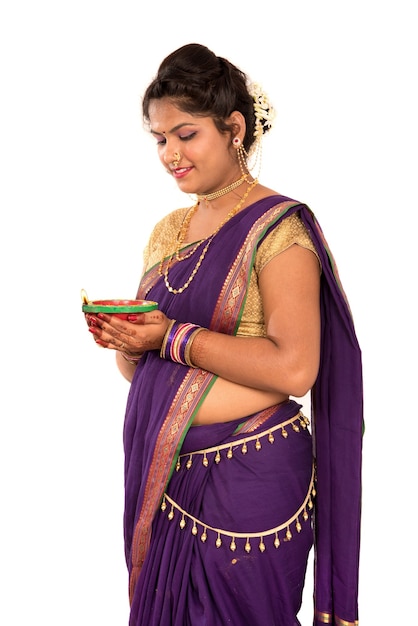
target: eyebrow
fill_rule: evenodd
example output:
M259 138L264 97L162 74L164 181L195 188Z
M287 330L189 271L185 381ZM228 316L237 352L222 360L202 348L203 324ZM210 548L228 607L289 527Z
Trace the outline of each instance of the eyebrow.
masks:
M181 128L185 126L195 126L197 125L190 122L186 122L188 123L181 123L175 126L171 129L167 133L171 133L175 132ZM159 132L152 129L150 129L151 134L156 135L166 135L167 131L163 131Z

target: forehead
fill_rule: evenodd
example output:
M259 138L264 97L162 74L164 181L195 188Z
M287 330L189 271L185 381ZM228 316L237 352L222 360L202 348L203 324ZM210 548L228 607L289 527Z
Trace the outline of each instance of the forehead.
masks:
M149 117L150 128L153 133L164 134L171 132L175 132L179 127L186 126L209 126L214 127L214 123L212 117L204 117L196 115L180 110L172 101L164 99L151 100L148 111Z

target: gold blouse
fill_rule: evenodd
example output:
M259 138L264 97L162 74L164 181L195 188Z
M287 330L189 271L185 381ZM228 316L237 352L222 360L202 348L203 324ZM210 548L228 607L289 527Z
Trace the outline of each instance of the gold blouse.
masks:
M284 218L280 224L268 234L259 247L256 253L255 262L250 277L248 288L248 293L237 335L245 336L266 336L263 311L262 301L258 283L258 279L264 267L276 256L294 244L299 245L315 253L319 260L317 253L308 231L297 213L293 213L290 217ZM156 224L152 232L148 243L144 251L144 267L146 272L160 262L163 257L170 249L170 243L174 249L174 243L188 208L183 208L173 211Z

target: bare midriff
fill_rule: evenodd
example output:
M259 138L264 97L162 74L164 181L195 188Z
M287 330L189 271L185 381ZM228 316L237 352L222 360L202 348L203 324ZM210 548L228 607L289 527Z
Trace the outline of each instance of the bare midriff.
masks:
M218 378L213 385L198 411L194 420L193 425L202 425L221 422L226 422L250 415L274 405L287 401L290 396L277 392L259 390L234 383L221 378Z

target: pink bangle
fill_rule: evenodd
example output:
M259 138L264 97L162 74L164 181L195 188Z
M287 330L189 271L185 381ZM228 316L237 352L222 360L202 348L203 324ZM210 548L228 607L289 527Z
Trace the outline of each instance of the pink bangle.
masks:
M172 319L164 336L160 352L160 358L192 367L194 367L190 359L190 352L192 343L195 337L203 328L195 324L189 323L180 323Z

